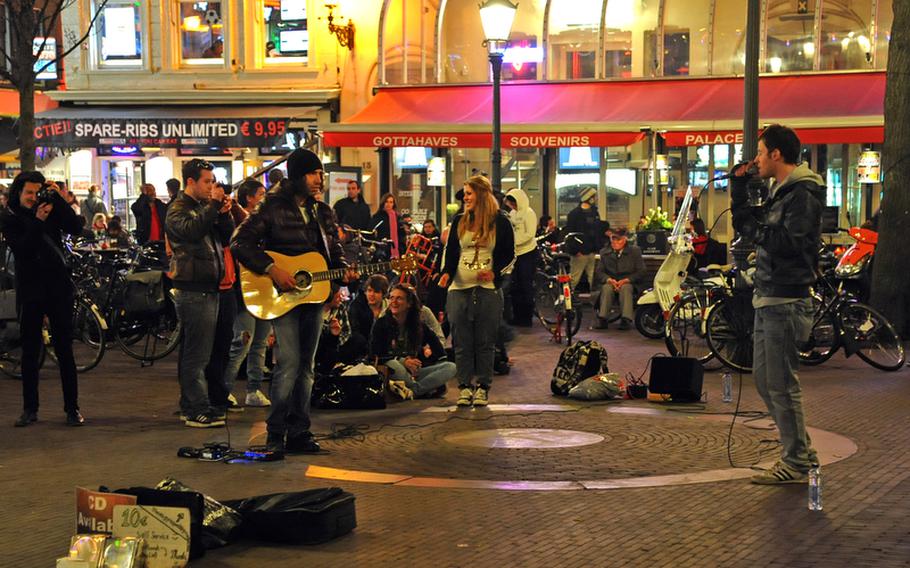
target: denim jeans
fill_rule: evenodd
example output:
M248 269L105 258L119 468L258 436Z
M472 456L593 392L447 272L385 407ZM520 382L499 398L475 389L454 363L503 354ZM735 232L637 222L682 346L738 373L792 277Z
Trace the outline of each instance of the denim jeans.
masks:
M272 379L270 390L271 407L266 429L269 433L293 435L310 430L310 418L309 414L314 375L315 354L321 330L323 317L323 306L319 304L305 304L295 308L283 316L272 321L276 338L277 354L277 366Z
M797 343L806 339L812 320L812 308L810 299L802 299L797 302L757 308L755 312L754 340L753 351L754 358L753 375L757 390L764 401L779 431L782 448L782 459L785 464L796 471L807 472L812 463L818 463L807 429L802 404L802 394L797 372L798 362Z
M60 290L55 294L46 294L43 299L23 302L19 312L20 330L22 345L22 356L21 361L22 375L23 408L24 412L37 412L39 407L39 369L38 365L43 341L42 326L45 314L47 316L62 383L65 413L79 410L77 372L72 349L73 335L73 311L74 301L72 291L63 291L62 285Z
M419 369L417 376L413 377L400 360L392 359L385 363L392 372L391 379L404 381L407 387L413 391L415 398L419 398L428 395L443 385L455 375L456 368L455 364L449 361L442 361Z
M501 291L479 287L474 287L469 289L457 290L450 290L447 299L447 316L450 322L455 355L456 377L459 386L471 386L475 376L479 385L488 389L492 383L496 336L502 319L503 299Z
M263 378L263 371L267 346L267 340L272 328L270 321L256 319L245 307L241 305L234 323L233 336L224 378L228 391L232 391L241 365L246 358L247 377L246 392L251 393L260 389Z
M228 397L231 393L225 381L225 368L228 358L228 353L233 335L233 324L236 317L237 306L235 293L231 290L219 291L219 305L213 345L208 364L205 370L210 406L220 413L224 413L229 405Z
M218 291L206 292L191 291L176 289L174 293L177 314L182 328L182 335L178 360L178 376L180 388L180 407L182 414L189 417L210 411L208 388L205 376L205 369L209 361L214 342L219 304L219 295Z

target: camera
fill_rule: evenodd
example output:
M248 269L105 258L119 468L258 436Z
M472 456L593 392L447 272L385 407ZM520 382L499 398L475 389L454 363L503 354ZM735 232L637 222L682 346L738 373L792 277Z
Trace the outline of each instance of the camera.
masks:
M49 203L52 201L55 190L51 188L50 184L43 184L36 194L37 204L38 205Z

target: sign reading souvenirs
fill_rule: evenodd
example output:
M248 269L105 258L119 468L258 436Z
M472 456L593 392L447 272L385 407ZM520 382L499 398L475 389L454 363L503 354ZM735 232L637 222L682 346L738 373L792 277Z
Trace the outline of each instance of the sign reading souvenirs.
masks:
M104 146L142 146L175 147L192 146L225 147L270 146L276 137L284 135L289 119L204 119L156 118L152 119L106 118L101 119L36 119L35 138L38 146L78 148Z

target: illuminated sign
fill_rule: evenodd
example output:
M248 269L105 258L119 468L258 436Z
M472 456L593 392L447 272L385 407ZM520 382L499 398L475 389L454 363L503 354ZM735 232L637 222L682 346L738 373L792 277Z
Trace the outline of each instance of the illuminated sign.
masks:
M56 56L56 38L47 38L37 37L33 39L33 55L37 55L37 59L34 63L33 71L36 73L35 80L55 80L58 78L57 73Z
M876 151L864 151L860 156L856 169L859 183L870 184L881 183L881 153Z

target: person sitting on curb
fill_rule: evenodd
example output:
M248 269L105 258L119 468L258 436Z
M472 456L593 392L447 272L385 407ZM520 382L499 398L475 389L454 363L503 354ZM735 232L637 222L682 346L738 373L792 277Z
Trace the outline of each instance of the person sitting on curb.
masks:
M641 249L635 245L628 244L627 232L626 228L618 228L612 231L609 245L600 250L600 259L597 266L598 281L602 282L599 304L597 329L607 329L609 316L615 296L618 295L620 300L621 318L618 329L624 330L629 329L634 310L634 285L644 273L644 265Z
M446 360L445 350L437 336L427 325L420 322L421 303L414 288L405 284L399 284L391 288L388 311L376 321L371 333L370 354L390 370L389 388L403 400L444 395L446 388L446 382L455 375L455 363Z

